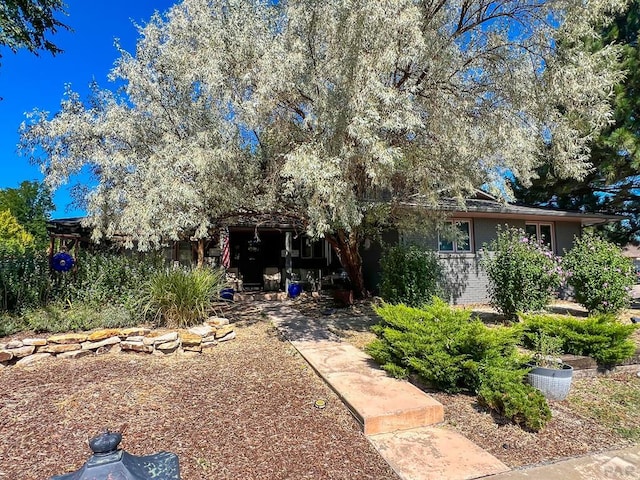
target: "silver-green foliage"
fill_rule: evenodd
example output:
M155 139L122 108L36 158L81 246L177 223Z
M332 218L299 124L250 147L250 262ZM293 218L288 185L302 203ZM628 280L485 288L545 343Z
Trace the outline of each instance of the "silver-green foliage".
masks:
M150 318L158 325L181 328L194 325L206 318L213 301L219 298L219 292L226 284L223 270L204 268L187 269L173 268L155 273L147 282L141 304L143 315Z
M443 193L461 197L484 183L493 183L506 168L526 183L540 163L552 164L557 175L581 177L588 171L589 142L610 119L609 95L622 74L615 66L618 47L613 44L594 52L580 47L582 39L596 36L609 13L620 9L624 0L511 0L483 1L345 0L272 2L265 0L184 0L140 28L136 52L121 51L110 78L123 87L116 92L95 86L87 103L69 88L58 114L34 110L22 127L21 146L47 173L47 183L55 188L86 167L95 174L96 185L83 196L95 238L122 233L144 250L187 231L206 238L213 218L240 209L284 209L306 220L309 234L316 236L357 229L376 194L390 191L392 202L399 202L416 193L432 200Z

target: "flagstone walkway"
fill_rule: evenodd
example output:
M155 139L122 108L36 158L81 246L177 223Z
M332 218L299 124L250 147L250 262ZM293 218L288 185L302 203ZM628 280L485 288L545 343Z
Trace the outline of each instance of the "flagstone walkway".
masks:
M476 478L508 471L507 466L463 436L438 424L444 420L443 408L441 404L408 382L390 378L362 351L345 342L328 330L326 318L314 319L303 315L281 302L263 303L263 309L274 324L314 369L332 388L352 412L361 425L368 439L403 480L429 480L440 479L459 480Z

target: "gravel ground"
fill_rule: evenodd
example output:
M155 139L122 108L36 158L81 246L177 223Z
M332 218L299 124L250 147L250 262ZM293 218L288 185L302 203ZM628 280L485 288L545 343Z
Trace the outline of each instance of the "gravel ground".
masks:
M71 360L53 359L27 368L4 368L0 373L0 479L40 480L79 469L89 456L87 439L107 427L124 433L123 447L130 453L140 455L166 450L178 454L183 480L216 479L398 479L362 434L355 420L335 395L312 371L292 347L278 337L270 325L254 315L247 315L253 321L236 323L237 339L219 345L212 352L191 358L175 356L163 358L137 354L117 354ZM321 410L314 407L316 399L326 399L327 407Z

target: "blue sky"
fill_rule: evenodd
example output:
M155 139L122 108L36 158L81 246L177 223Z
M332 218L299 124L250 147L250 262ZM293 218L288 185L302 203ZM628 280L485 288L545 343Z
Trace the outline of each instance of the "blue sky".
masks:
M66 0L68 16L58 15L59 20L73 28L72 32L62 31L48 38L65 52L54 57L47 52L41 52L38 57L23 49L14 55L7 47L0 47L2 55L0 69L0 106L0 188L16 187L24 180L42 180L43 176L37 167L30 165L27 158L18 155L16 148L18 141L18 129L24 118L24 113L37 108L49 111L52 116L57 112L67 83L84 97L89 83L95 79L101 87L112 87L106 78L118 55L113 43L117 37L125 49L133 52L138 35L133 22L144 24L155 11L164 12L174 4L177 0ZM66 208L71 201L67 188L63 187L55 193L54 199L57 208L51 217L58 218L82 215L83 212Z

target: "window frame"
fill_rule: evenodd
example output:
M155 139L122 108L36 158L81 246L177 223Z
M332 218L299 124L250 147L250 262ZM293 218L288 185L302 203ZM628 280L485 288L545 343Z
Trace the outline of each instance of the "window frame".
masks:
M452 247L452 250L441 250L441 240L440 233L438 230L437 247L438 254L472 254L475 252L474 243L473 220L470 218L453 218L444 222L451 225L462 223L468 223L468 249L462 250L458 248L458 241L454 239L446 241L451 243Z
M555 226L554 222L540 221L525 221L525 233L527 226L536 226L536 241L540 242L542 237L541 230L541 226L549 226L550 230L550 241L548 245L552 252L556 253L555 236Z

